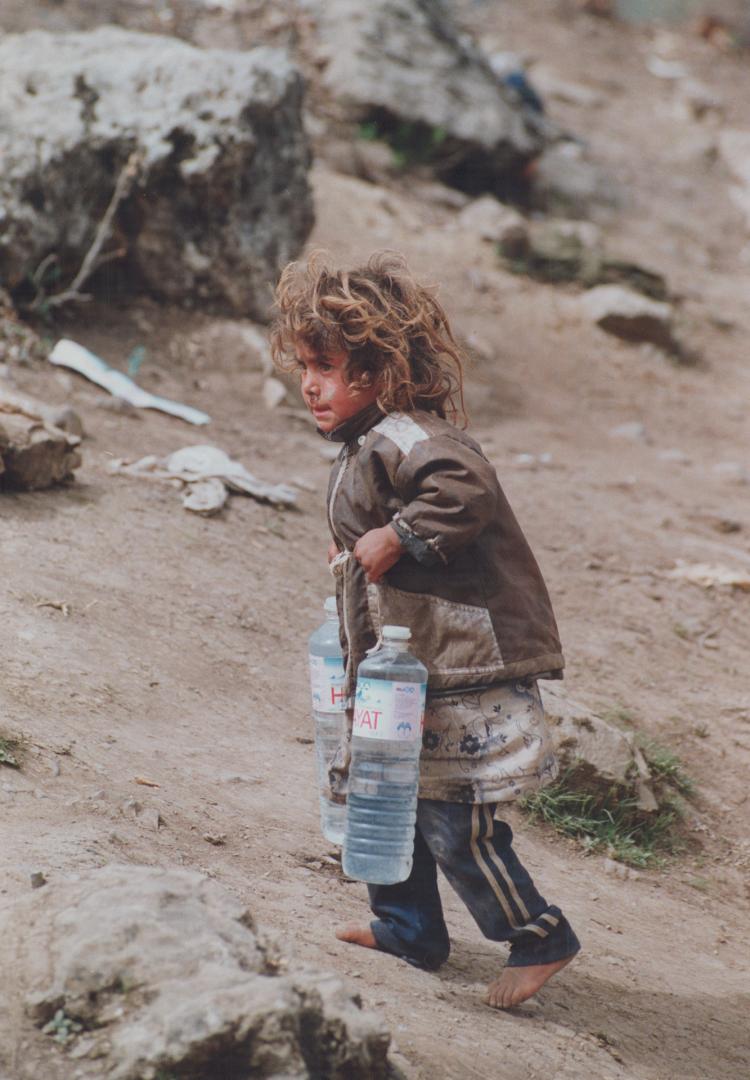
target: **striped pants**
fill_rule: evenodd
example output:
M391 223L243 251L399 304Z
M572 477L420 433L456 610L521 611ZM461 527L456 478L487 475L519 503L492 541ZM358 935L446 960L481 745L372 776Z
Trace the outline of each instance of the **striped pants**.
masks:
M580 949L579 941L560 909L546 903L512 849L512 830L506 823L494 820L495 804L469 804L420 799L418 805L413 867L408 880L392 885L368 885L371 908L376 918L370 925L379 948L422 968L437 969L447 958L451 949L437 884L438 865L471 914L487 939L511 942L508 967L550 963L571 956Z

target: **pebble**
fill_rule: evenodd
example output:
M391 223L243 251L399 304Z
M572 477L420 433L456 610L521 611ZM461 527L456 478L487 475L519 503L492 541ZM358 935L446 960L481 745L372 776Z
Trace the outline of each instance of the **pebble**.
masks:
M281 381L273 377L269 377L264 381L262 394L265 405L267 409L271 410L276 408L283 403L286 398L287 394L286 388Z
M622 424L610 429L609 436L613 438L617 438L626 439L633 442L650 442L650 438L643 423L635 421Z
M96 401L96 407L102 409L121 415L127 416L133 418L139 417L138 409L129 402L119 397L113 396L114 397L101 398Z
M47 879L42 871L32 872L30 876L31 889L37 889L47 885Z
M712 472L737 483L744 484L750 483L750 474L746 468L739 462L728 461L715 464L712 468Z
M550 453L546 452L538 455L527 453L516 454L513 460L515 465L520 468L525 468L534 470L540 466L548 466L552 464L552 457Z
M687 454L680 450L675 448L660 450L657 457L662 461L673 462L679 464L688 465L692 463L692 459Z
M603 867L605 873L610 876L613 876L621 880L637 880L640 875L631 868L615 860L608 858L604 860Z
M158 832L161 825L163 825L163 821L158 811L153 808L148 808L140 813L138 816L139 820L145 825Z
M55 411L51 417L51 422L57 427L71 435L75 436L79 438L83 438L85 434L83 423L78 413L71 406L67 406Z

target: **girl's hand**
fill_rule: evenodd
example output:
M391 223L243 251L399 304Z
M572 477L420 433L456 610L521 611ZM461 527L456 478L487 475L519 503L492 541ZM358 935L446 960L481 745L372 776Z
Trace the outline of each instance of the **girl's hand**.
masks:
M368 532L358 540L353 550L354 556L366 572L367 580L372 583L376 583L398 560L403 553L403 549L398 536L393 528L388 525Z
M329 565L338 554L339 550L335 541L331 539L327 552L327 560Z

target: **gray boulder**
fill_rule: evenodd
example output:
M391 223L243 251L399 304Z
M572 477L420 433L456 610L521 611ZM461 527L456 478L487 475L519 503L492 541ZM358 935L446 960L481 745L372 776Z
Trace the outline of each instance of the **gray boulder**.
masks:
M588 219L593 216L608 218L613 210L622 206L625 201L625 194L615 177L611 176L595 161L590 159L582 145L575 141L562 139L551 144L533 164L532 202L534 207L557 216Z
M583 293L580 302L583 315L608 333L631 342L649 342L669 352L680 353L680 346L674 335L673 324L673 310L670 304L654 300L619 285L599 285Z
M487 58L456 29L442 0L371 0L366 4L353 0L314 0L309 4L317 18L320 49L327 61L323 83L333 98L343 106L345 114L357 121L372 121L408 162L429 164L436 174L453 181L463 174L464 184L476 190L500 190L543 147L542 120L518 103L493 72Z
M81 437L68 433L40 415L27 415L20 411L6 412L0 392L0 487L21 490L34 490L47 488L71 479L75 469L81 465L81 456L78 449Z
M236 313L267 317L271 283L282 266L299 251L314 221L307 176L309 153L301 122L302 80L284 52L264 47L248 52L197 49L176 39L104 27L90 33L51 34L39 31L0 40L0 97L4 112L0 138L0 280L15 293L35 273L44 292L55 292L73 280L91 246L128 160L135 153L135 181L118 205L103 255L118 252L129 279L159 296L177 302L200 302Z
M535 279L546 282L575 282L588 287L601 284L620 284L660 302L668 297L667 283L662 275L628 259L609 254L605 250L599 228L591 222L559 220L531 221L525 227L525 235L509 230L499 238L499 251L507 268L513 272L526 274Z
M61 883L50 883L0 912L0 959L5 975L0 988L0 1075L20 1080L67 1080L74 1075L81 1080L149 1080L169 1076L185 1078L326 1077L335 1080L382 1080L399 1075L388 1059L389 1036L375 1016L365 1012L337 977L312 971L288 972L286 962L257 929L248 911L219 887L197 873L132 866L110 866Z
M620 790L625 795L636 795L641 811L652 812L658 808L647 763L632 735L621 730L577 702L572 700L559 688L543 687L543 701L546 715L561 768L566 773L570 786L594 792L604 792L613 788Z

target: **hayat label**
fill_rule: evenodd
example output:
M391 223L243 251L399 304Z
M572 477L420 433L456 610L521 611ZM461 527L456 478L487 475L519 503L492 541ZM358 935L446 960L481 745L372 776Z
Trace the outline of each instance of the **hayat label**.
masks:
M421 739L424 717L426 685L421 683L404 682L367 678L360 678L357 683L353 727L353 736L376 739L410 741Z
M338 657L323 657L309 656L311 684L312 702L313 710L320 713L336 713L343 712L345 707L344 691L343 687L345 674L342 660Z

